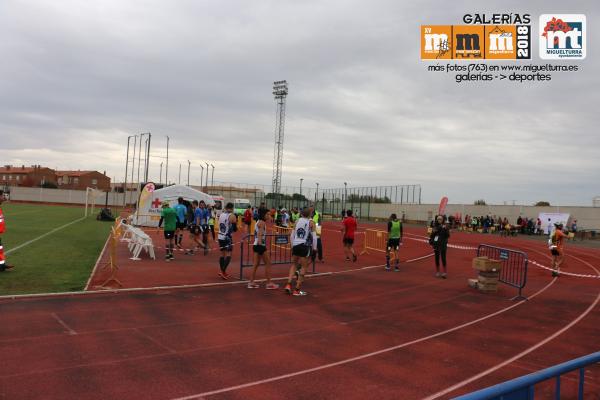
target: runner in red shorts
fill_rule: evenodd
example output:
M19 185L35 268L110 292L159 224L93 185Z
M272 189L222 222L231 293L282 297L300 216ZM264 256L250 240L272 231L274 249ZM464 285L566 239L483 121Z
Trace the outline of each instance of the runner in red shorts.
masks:
M343 226L342 230L343 238L344 254L346 258L346 261L350 261L351 258L354 263L357 259L353 246L355 237L355 233L357 228L357 222L353 214L352 210L346 210L346 218L342 222Z

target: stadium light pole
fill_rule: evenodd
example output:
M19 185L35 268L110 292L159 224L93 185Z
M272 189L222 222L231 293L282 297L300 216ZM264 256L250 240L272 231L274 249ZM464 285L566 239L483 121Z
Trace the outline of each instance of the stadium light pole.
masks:
M315 204L318 200L318 196L319 184L320 183L316 182L316 187L315 200Z
M215 168L213 164L211 164L212 169L211 180L211 188L215 187L214 186L214 170Z
M169 143L170 139L168 135L166 135L167 140L166 153L166 160L165 179L165 184L167 187L169 183L168 180L168 174L169 156Z
M207 162L205 162L206 168L206 176L205 181L206 179L205 190L204 189L205 193L207 191L208 183L208 177L209 167L209 163Z
M126 164L124 181L123 200L123 207L127 206L126 205L127 184L128 166L129 161L130 143L130 139L136 135L130 135L129 137L128 135L127 145Z
M159 185L163 184L162 183L162 173L163 163L161 160L160 166L159 181Z
M343 208L345 211L347 200L347 182L344 182L345 189L344 191L344 195Z
M187 186L191 185L190 184L190 174L191 162L192 161L188 160L188 164L187 181Z
M300 178L300 181L299 194L302 195L302 185L304 178Z
M200 187L202 191L203 179L204 181L204 166L202 165L200 165L201 170L201 174ZM207 172L208 174L208 171Z
M180 162L179 167L178 183L179 184L181 184L181 169L182 165Z

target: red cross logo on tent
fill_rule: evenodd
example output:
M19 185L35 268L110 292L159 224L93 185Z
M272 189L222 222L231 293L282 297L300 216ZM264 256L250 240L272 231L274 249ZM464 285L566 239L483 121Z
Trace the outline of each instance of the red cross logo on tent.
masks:
M152 208L159 208L159 207L161 203L160 199L157 198L153 200L151 204L152 204Z

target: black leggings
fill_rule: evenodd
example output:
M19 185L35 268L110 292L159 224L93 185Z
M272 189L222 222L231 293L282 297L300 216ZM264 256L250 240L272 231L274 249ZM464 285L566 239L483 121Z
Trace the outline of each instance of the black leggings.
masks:
M442 264L445 269L446 267L446 254L447 248L446 246L442 246L438 248L435 248L435 264L439 269L440 261L440 254L441 256Z

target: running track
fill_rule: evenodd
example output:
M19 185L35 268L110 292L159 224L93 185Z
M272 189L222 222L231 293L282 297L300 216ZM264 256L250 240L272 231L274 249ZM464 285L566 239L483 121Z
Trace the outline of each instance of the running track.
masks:
M449 249L449 280L432 278L432 261L428 246L418 240L423 230L410 230L402 250L403 265L401 273L385 272L378 265L384 262L380 254L365 255L355 264L334 261L326 270L335 272L311 278L305 286L311 295L304 298L291 298L278 291L248 290L236 282L195 288L0 300L0 357L3 367L0 373L0 399L251 399L338 399L398 399L449 398L598 350L600 279L563 276L554 280L546 270L532 266L525 294L531 299L522 303L510 302L515 290L504 286L495 294L482 294L466 287L466 279L475 275L470 266L473 250ZM520 239L455 233L450 242L467 248L485 242L524 250L541 265L550 264L544 243ZM597 274L600 264L600 251L569 246L565 269L575 274ZM587 379L589 393L585 399L600 399L600 368L590 368ZM565 390L574 390L575 382L568 377L562 381ZM330 258L342 258L335 250ZM544 395L547 386L538 388Z

